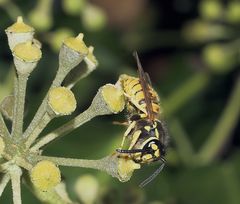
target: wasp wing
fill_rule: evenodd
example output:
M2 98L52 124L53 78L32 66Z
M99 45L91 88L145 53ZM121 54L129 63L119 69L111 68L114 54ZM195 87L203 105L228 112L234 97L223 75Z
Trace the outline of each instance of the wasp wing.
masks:
M137 62L138 71L140 83L142 87L146 104L146 108L148 116L151 119L149 120L153 120L154 118L153 109L151 101L151 97L150 93L149 86L151 86L149 80L149 76L144 72L137 53L136 50L133 54Z

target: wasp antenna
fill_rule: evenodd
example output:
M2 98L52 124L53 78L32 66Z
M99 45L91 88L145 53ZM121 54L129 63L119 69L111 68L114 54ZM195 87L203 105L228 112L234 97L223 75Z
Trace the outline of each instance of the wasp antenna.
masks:
M161 172L165 165L165 162L163 162L160 166L151 176L146 179L141 183L140 183L139 187L142 188L144 187L149 183L156 178L159 173Z
M133 153L143 152L146 150L141 149L137 149L127 150L117 149L115 150L119 153L130 153L128 154Z

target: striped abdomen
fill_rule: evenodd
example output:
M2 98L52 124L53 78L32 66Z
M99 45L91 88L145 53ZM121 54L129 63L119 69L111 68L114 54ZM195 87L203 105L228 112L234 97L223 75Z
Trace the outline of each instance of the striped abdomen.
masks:
M130 103L130 106L133 106L139 110L141 112L147 115L146 105L146 101L144 95L144 94L139 78L133 77L126 75L121 75L121 78L120 78L122 86L124 92L128 98ZM157 118L160 112L159 101L159 99L157 94L150 85L148 85L150 98L154 115L156 116ZM132 107L130 107L131 110Z

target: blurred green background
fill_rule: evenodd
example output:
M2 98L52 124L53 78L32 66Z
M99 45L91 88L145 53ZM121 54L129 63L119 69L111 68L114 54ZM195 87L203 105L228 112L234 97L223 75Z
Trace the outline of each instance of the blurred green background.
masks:
M138 51L145 71L149 73L153 84L160 96L164 112L164 116L169 132L170 140L167 155L167 166L158 177L142 190L137 185L151 174L158 167L154 165L145 166L135 172L131 180L126 183L122 183L103 173L88 169L70 168L61 168L68 191L72 199L77 200L79 196L74 189L75 182L80 175L91 174L95 178L99 186L96 203L163 204L200 204L204 203L233 204L240 204L240 128L239 124L240 104L240 77L239 73L240 51L240 1L234 0L223 1L217 0L123 0L119 1L103 0L39 0L35 1L27 0L0 0L0 46L0 99L12 92L12 82L13 76L11 55L4 30L14 22L17 16L22 15L25 22L33 26L36 30L36 38L42 42L43 57L28 82L27 97L27 112L25 126L29 123L55 75L58 62L58 50L63 39L68 36L76 36L79 32L83 32L86 44L95 46L95 54L99 62L99 68L89 76L79 82L73 90L78 102L78 109L75 114L80 113L88 107L98 88L107 83L115 83L121 73L136 75L136 66L132 54L134 50ZM63 138L50 145L44 152L48 155L92 159L100 158L114 151L120 144L125 128L111 123L115 121L124 121L125 117L124 113L119 115L98 117ZM59 119L53 120L43 134L52 130L67 121L74 116L70 116ZM23 189L23 203L39 203L25 186ZM10 184L0 199L0 203L12 203Z

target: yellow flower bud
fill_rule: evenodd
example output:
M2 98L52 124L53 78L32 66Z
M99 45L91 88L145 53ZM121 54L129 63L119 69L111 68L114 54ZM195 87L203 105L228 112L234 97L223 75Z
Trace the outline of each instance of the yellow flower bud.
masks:
M99 7L94 5L88 4L84 9L82 15L82 21L85 28L91 31L96 31L102 29L105 25L107 20L105 12Z
M61 180L61 176L59 168L52 162L44 160L37 163L32 169L30 173L30 176L31 180L35 187L42 191L47 191L59 184Z
M5 31L8 37L8 41L10 49L13 50L13 49L17 44L22 43L27 41L31 41L33 38L34 33L34 29L30 26L26 25L23 21L22 17L20 15L17 19L17 22L12 25L13 26L8 27Z
M80 53L87 55L88 53L88 49L83 40L84 35L81 32L76 38L72 37L68 38L64 40L64 44L70 48Z
M53 50L57 52L61 47L63 40L68 37L73 35L73 31L67 28L61 28L55 31L56 32L51 33L49 40L49 44L50 44Z
M91 175L83 175L78 178L76 183L75 186L75 191L79 198L83 203L90 204L94 203L98 195L99 191L99 184L97 180Z
M53 88L49 91L48 102L53 111L57 114L64 115L68 115L72 113L76 108L76 100L74 96L74 95L70 89L63 87L55 87L57 88Z
M23 22L23 19L20 15L17 19L17 22L15 23L11 26L6 29L7 32L17 33L21 33L32 32L34 31L34 28L28 25Z
M121 89L119 89L114 85L110 84L106 84L106 85L102 87L102 94L103 98L111 111L114 113L116 113L120 112L124 109L125 103L125 98L123 93Z
M59 62L61 71L65 72L63 73L67 73L69 72L76 66L81 62L88 53L88 49L83 40L83 34L81 33L75 38L72 37L65 39L60 50L59 57Z
M213 24L206 21L196 20L195 20L188 22L184 27L182 33L184 38L188 41L192 43L196 43L203 42L211 40L221 39L222 38L229 35L228 30L225 26L216 24Z
M204 0L202 1L201 2L199 8L201 15L205 18L210 20L221 19L223 12L223 7L220 1L216 0Z
M14 47L13 51L14 61L17 71L22 74L28 74L36 67L37 63L41 57L42 55L41 51L38 46L34 44L30 41L27 42L18 44Z
M79 15L79 14L83 9L86 3L86 0L63 0L63 9L64 9L66 13L73 15Z
M118 165L118 173L120 177L122 182L124 182L128 181L131 177L134 171L134 170L139 169L141 168L140 164L136 163L131 159L127 158L126 159L124 158L119 158Z
M206 46L203 51L203 59L205 62L213 72L218 73L224 73L230 70L233 66L236 61L234 55L234 50L225 46L221 44L211 44L207 46Z
M226 9L227 14L227 18L230 23L240 23L240 2L238 1L233 1L229 2L229 4L227 10Z
M5 143L2 137L0 137L0 156L4 151L5 147Z
M14 56L15 56L23 60L23 61L30 62L38 61L41 57L42 54L40 49L30 41L27 41L29 42L19 44L14 47L13 52Z

